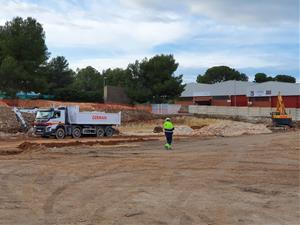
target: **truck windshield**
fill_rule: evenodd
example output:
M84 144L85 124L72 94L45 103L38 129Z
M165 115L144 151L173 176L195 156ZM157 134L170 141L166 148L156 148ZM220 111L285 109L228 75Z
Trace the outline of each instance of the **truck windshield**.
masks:
M54 112L55 111L38 111L36 117L36 119L48 119L52 117Z

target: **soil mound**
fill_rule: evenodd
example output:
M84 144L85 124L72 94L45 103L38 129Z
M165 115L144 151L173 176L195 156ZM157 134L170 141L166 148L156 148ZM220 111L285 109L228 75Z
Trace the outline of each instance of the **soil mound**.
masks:
M162 133L163 132L163 128L160 126L156 126L155 128L154 126L153 133Z
M124 121L125 123L130 122L147 121L152 120L158 117L155 116L155 115L147 111L141 110L137 110L115 109L105 109L107 110L102 110L106 112L116 113L121 111L121 120L122 124Z
M267 125L261 124L253 124L244 122L228 121L222 121L222 122L214 124L209 125L197 130L193 130L193 135L215 136L239 136L245 134L257 134L272 133L272 131L265 126Z
M1 132L10 133L15 133L19 131L20 129L20 124L17 119L14 112L12 111L10 107L0 106L0 130Z
M191 135L193 131L193 129L191 127L183 125L182 125L175 127L174 134L175 135Z

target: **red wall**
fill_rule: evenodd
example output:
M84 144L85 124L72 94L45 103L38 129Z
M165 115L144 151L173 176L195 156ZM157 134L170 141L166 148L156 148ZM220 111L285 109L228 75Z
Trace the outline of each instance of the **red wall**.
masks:
M193 101L188 101L182 103L182 105L192 105L194 100L194 104L196 104L196 101L211 101L211 105L216 106L242 106L263 107L276 107L277 101L277 96L267 97L254 97L248 98L248 97L244 95L240 95L238 96L231 96L231 102L227 102L227 99L215 99L211 97L195 97L194 96ZM300 96L283 96L283 100L286 108L300 108ZM248 101L250 101L253 103L250 105L248 105ZM177 103L181 105L181 101Z
M197 105L212 105L212 97L210 96L195 96L193 99L194 104Z
M277 96L273 96L271 97L261 97L249 98L249 101L252 101L252 105L250 106L257 107L276 107L277 101ZM300 96L283 96L282 99L283 97L284 104L286 108L300 108Z
M248 99L246 95L240 95L236 96L231 96L231 106L248 106Z
M187 101L189 100L183 101L179 100L181 101L176 101L175 104L178 104L182 106L186 106L193 105L193 101L191 100Z
M253 103L252 104L248 106L257 107L271 107L271 99L272 101L271 97L253 97L249 98L249 101Z
M240 95L238 96L231 96L230 99L221 99L223 100L212 99L212 105L217 106L248 106L248 100L246 95ZM231 102L228 102L228 100L231 100Z
M286 108L300 108L300 96L283 96L282 99L283 97L284 104ZM272 96L272 107L276 107L277 101L277 96Z
M193 105L193 97L183 97L179 98L179 99L175 101L175 103L180 105L183 106Z
M229 100L220 100L212 99L212 105L215 106L231 106L231 102L226 102Z

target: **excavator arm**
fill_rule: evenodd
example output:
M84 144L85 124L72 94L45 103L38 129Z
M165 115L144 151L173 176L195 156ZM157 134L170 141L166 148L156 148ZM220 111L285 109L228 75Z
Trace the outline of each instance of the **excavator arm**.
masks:
M291 116L286 113L284 102L282 97L280 93L280 91L278 94L276 108L276 112L272 113L272 120L274 125L277 126L284 126L286 125L291 127L292 125L292 120Z

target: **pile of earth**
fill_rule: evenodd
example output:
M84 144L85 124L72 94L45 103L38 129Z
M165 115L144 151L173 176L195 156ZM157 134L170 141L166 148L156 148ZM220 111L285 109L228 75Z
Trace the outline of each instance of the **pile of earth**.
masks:
M193 129L191 127L184 125L179 125L178 127L177 125L174 131L174 135L191 135L193 133ZM163 133L164 131L162 126L155 126L153 130L153 133Z
M31 113L22 113L22 115L29 129L32 127L33 127L33 125L35 118L35 114Z
M199 126L195 126L179 125L175 126L174 135L185 136L225 136L239 136L245 134L263 134L273 132L264 124L254 124L245 122L241 122L226 120L219 120L218 122L211 124ZM152 133L162 133L164 129L160 126L155 126Z
M17 133L20 129L21 127L19 122L17 119L15 114L10 107L2 106L0 106L0 132L9 133Z
M0 106L0 132L5 133L16 133L22 131L22 128L21 123L17 118L11 107L5 106ZM33 126L33 123L35 118L35 114L29 113L22 113L22 115L29 129Z
M158 117L155 116L155 115L149 112L142 110L119 110L115 109L117 110L105 110L106 112L110 112L114 113L122 111L121 112L121 120L122 124L124 121L125 123L130 122L147 121L152 120Z
M191 127L183 125L179 125L181 126L176 126L176 127L174 131L174 135L191 135L193 133L193 129Z
M272 131L264 124L255 124L244 122L231 121L227 120L223 120L223 121L203 127L200 129L196 129L191 133L195 136L239 136L245 134L261 134L272 133Z

